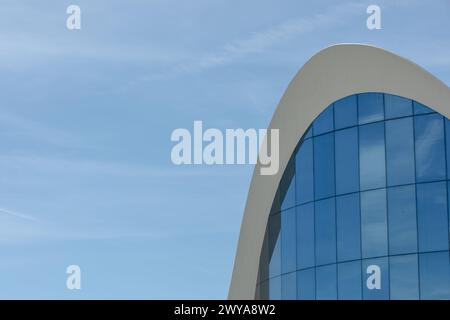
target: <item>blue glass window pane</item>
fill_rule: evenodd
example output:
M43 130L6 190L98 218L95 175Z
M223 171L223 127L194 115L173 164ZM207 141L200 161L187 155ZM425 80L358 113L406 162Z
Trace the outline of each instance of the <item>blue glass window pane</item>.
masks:
M361 259L361 249L360 245L361 241L360 228L360 202L358 193L341 196L336 198L337 230L337 251L338 261L344 261L357 259Z
M277 276L279 277L275 277L268 280L269 286L269 299L272 300L280 300L282 291L281 288L281 276Z
M413 118L409 117L386 122L386 149L387 171L387 180L388 186L414 183L415 179L414 152Z
M385 160L384 123L377 123L375 124L361 126L359 131L360 145L359 151L360 153L360 184L361 190L384 187L386 182L385 175Z
M331 105L325 109L316 119L313 123L313 134L315 135L319 135L328 132L332 131L334 128L333 109L333 105Z
M450 206L450 181L448 181L447 184L447 195L448 195L447 199L448 203L447 201L449 208ZM448 215L449 227L449 240L450 238L450 207L449 209ZM450 248L450 244L449 242L449 246Z
M358 108L359 124L363 124L383 120L384 117L383 94L379 93L364 93L358 95Z
M298 151L296 155L296 187L297 199L296 199L299 204L311 201L314 199L314 187L313 164L313 144L312 139L303 142Z
M389 275L388 258L378 258L376 259L371 259L363 260L363 271L362 269L363 277L363 300L388 300L390 296L389 295ZM374 271L376 267L377 271Z
M415 101L413 101L414 110L414 114L420 114L433 113L434 111L430 108L429 108L422 104Z
M295 206L295 179L292 179L290 183L286 193L282 202L281 203L281 211L291 208L294 206Z
M390 272L390 299L395 300L419 300L419 290L418 267L418 259L416 254L408 255L392 256L389 258Z
M282 250L281 248L282 258L282 273L292 272L296 270L296 219L295 208L286 211L281 214L281 232L282 236L281 238L281 242Z
M269 216L269 252L271 252L269 263L269 276L273 277L281 274L281 247L280 226L281 228L280 213L275 215Z
M335 150L336 172L336 193L339 194L354 192L359 190L359 166L358 143L358 129L355 127L352 128L338 131L335 132Z
M316 268L316 300L337 300L337 279L336 264L332 264L334 265L329 265Z
M388 206L389 238L389 254L401 254L417 252L417 235L416 212L416 208L415 185L407 185L388 189Z
M315 198L318 199L333 196L335 192L335 179L334 168L335 164L334 157L334 134L331 133L314 138L314 182Z
M297 291L296 286L296 272L286 274L282 275L281 281L282 283L282 299L285 300L296 300Z
M314 300L315 298L315 271L314 267L309 269L303 270L297 272L297 299L300 300Z
M323 200L315 202L315 232L316 254L316 265L321 265L336 262L336 247L335 202L334 197L329 199Z
M361 224L362 252L363 258L388 255L387 229L386 200L386 189L380 189L371 191L363 192L361 194Z
M438 114L429 114L431 115L415 116L415 136L416 140L415 144L416 158L416 169L417 181L421 182L441 180L445 179L446 173L444 134L444 126L443 117Z
M295 206L295 180L293 177L290 181L283 199L281 205L281 210L283 211L292 207Z
M295 177L294 179L295 171L295 165L293 161L290 161L287 166L283 175L278 189L280 194L281 200L281 211L291 208L295 205Z
M412 115L413 110L412 105L412 100L401 97L395 95L385 94L385 115L386 119L408 116Z
M358 124L357 113L357 95L352 95L341 99L334 103L335 125L336 129L340 129L342 128L354 126Z
M449 252L437 252L435 253L425 253L419 255L420 275L420 293L421 299L450 299L450 279Z
M445 119L445 128L446 140L446 150L447 168L447 179L450 179L450 120L446 118Z
M308 128L308 129L304 137L304 139L308 139L312 137L312 127Z
M338 298L341 300L362 300L361 269L361 261L352 261L338 264Z
M437 182L435 183L417 184L418 235L419 243L419 251L422 252L429 251L448 250L448 225L447 202L446 182Z
M308 203L297 208L297 268L300 269L311 267L315 265L315 244L314 226L315 222L314 215L314 203Z

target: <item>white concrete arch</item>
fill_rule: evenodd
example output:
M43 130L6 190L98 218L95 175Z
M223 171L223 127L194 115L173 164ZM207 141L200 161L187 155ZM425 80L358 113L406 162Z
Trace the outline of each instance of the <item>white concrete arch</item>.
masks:
M254 299L261 251L267 222L273 200L283 173L296 146L310 124L327 106L343 97L357 93L368 92L382 92L401 96L412 99L432 108L450 119L450 88L431 74L412 62L385 50L371 46L356 44L341 44L329 47L317 53L306 63L292 80L277 107L268 129L278 128L280 133L280 165L278 173L272 176L261 176L259 163L255 166L242 222L228 297L230 299Z

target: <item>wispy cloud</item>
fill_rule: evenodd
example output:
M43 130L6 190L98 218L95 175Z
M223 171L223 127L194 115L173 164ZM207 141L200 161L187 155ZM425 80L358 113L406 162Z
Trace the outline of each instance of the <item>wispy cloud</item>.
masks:
M245 38L233 41L225 45L217 52L206 54L197 59L181 64L177 64L171 69L164 73L151 75L141 80L151 80L174 76L182 74L198 72L208 69L227 64L246 57L250 55L260 53L270 48L290 40L292 40L302 35L339 24L348 17L364 11L365 6L361 3L353 2L334 6L322 13L290 20L286 21L262 31L256 32Z
M31 221L37 221L37 219L32 216L15 211L9 210L4 208L0 208L0 214L11 216Z
M125 63L129 62L140 63L144 63L148 65L155 65L171 63L175 61L180 61L184 58L183 54L174 50L169 51L163 48L148 44L144 45L126 45L114 43L104 43L100 44L94 41L87 41L83 42L77 46L68 39L60 37L57 43L51 39L38 34L1 33L0 38L0 43L9 43L0 52L0 67L10 69L19 67L18 64L35 64L40 61L51 61L57 59L64 59L71 58L107 61L118 63Z
M51 128L41 123L12 113L2 109L0 113L0 123L4 131L3 135L19 137L23 137L44 142L56 146L64 146L77 144L79 145L82 143L75 137L62 130Z
M38 241L86 241L109 240L138 239L149 239L156 240L166 238L171 235L153 230L146 232L141 230L112 227L101 228L73 226L65 223L56 223L53 221L39 221L29 216L7 210L0 209L0 244L36 243ZM10 219L11 216L21 219Z
M59 177L62 175L73 175L78 176L82 175L89 176L97 176L101 175L115 177L164 178L179 178L185 176L193 176L228 175L233 174L228 170L216 170L212 171L208 166L199 166L195 167L191 166L176 166L172 164L162 165L149 165L125 162L124 163L91 159L67 158L49 156L31 155L20 155L0 154L0 166L4 168L13 168L18 172L44 173L49 177L56 175Z

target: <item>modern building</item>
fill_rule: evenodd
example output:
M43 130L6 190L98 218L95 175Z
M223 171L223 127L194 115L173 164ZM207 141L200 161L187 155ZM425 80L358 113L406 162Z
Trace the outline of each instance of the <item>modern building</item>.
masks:
M261 176L258 163L255 168L244 213L229 294L229 299L450 299L450 255L449 251L450 171L450 88L419 66L390 52L370 46L345 44L326 48L311 58L293 79L281 100L268 128L280 130L280 171L274 176Z

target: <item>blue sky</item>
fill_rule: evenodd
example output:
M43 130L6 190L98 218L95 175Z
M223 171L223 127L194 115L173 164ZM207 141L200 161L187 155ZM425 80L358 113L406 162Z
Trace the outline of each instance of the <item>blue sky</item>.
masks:
M288 83L309 57L322 48L336 43L353 42L373 44L407 57L450 84L450 4L449 0L415 1L395 1L201 0L103 1L97 0L45 1L3 0L0 8L0 298L48 298L77 299L81 298L220 299L227 295L239 230L252 170L252 166L174 166L170 160L170 133L177 128L192 128L194 120L202 120L205 127L226 128L265 128ZM80 265L82 272L82 291L67 291L65 268L71 264ZM69 4L78 4L82 11L82 30L70 31L65 28L66 9ZM382 10L382 30L370 31L366 28L366 9L369 4L379 4Z

